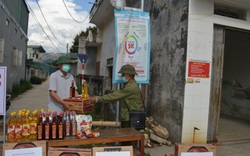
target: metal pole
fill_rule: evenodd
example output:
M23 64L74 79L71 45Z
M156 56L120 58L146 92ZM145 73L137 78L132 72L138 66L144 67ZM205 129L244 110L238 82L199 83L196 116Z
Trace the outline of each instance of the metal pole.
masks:
M6 132L5 134L6 130L6 112L4 116L3 115L4 120L3 125L3 143L5 143L6 137Z
M66 47L66 49L67 47L66 52L68 56L68 42Z
M117 122L120 121L120 103L119 99L116 103L116 120ZM121 84L118 84L117 89L119 90L121 88Z
M84 69L85 59L85 55L83 53L82 58L82 85L83 87L84 79Z
M144 0L141 0L141 10L144 11Z

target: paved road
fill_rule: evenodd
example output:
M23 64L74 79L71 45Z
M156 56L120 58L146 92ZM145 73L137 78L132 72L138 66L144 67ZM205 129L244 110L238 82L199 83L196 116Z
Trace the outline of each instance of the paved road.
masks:
M16 112L21 109L30 109L31 112L36 109L41 110L39 109L44 108L46 111L48 108L48 80L39 85L33 85L33 87L32 89L25 92L15 98L16 99L11 100L11 106L7 112L7 117L9 117L10 112L16 111L14 112Z

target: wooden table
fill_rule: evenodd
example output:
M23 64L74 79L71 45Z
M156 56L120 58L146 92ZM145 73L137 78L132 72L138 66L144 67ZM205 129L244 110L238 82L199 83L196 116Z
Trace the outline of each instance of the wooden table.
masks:
M48 143L48 147L67 146L73 146L91 144L111 143L114 142L124 142L131 141L131 142L135 141L139 141L139 155L144 156L144 135L140 132L136 130L133 128L118 128L116 129L110 129L102 130L98 130L99 133L100 131L100 135L99 137L83 139L77 139L74 137L66 137L62 140L50 140L46 143Z

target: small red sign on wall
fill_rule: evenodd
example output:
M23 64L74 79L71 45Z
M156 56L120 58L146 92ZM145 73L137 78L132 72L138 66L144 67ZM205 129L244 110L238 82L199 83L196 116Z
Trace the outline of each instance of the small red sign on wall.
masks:
M200 61L202 62L196 61L189 61L188 70L188 77L194 77L205 78L209 78L210 67L210 63L208 62L204 62Z

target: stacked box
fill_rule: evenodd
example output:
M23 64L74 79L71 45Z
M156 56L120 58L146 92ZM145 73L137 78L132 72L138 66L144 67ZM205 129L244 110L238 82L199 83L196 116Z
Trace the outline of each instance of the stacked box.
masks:
M72 105L69 106L69 109L76 112L77 113L83 114L94 110L94 104L90 104L85 102L87 100L83 100L80 98L73 98L71 99L63 99L63 101L70 102Z
M133 156L133 146L113 146L109 147L93 147L92 152L92 156L94 156L99 155L96 153L100 152L103 153L107 153L107 155L110 153L114 153L118 155L120 155L119 152L128 152L130 156Z
M67 155L86 156L91 156L92 149L91 151L91 149L87 149L73 148L49 148L48 152L48 156L56 156Z
M213 156L216 156L216 147L214 145L210 144L200 144L184 143L176 143L175 146L175 156L181 156L181 153L184 152L211 152L213 153Z
M42 147L42 155L45 156L46 156L47 147L46 144L48 142L44 141L31 141L29 142L7 142L3 144L3 156L5 156L5 150L13 150L27 148L31 148Z

